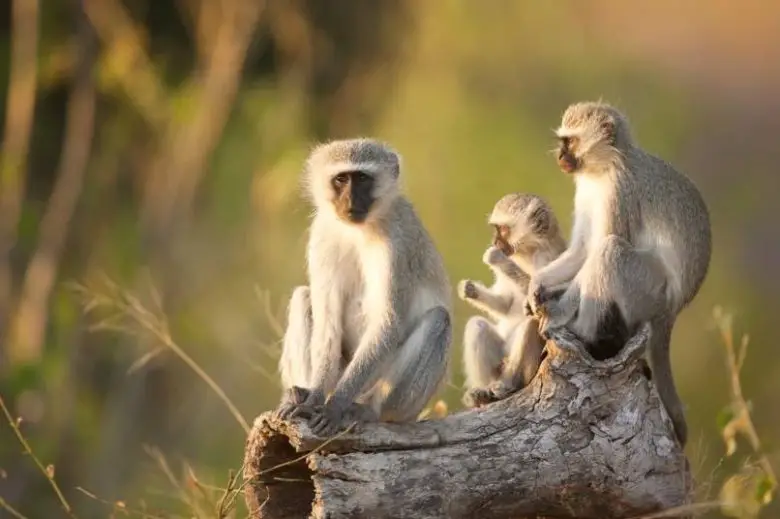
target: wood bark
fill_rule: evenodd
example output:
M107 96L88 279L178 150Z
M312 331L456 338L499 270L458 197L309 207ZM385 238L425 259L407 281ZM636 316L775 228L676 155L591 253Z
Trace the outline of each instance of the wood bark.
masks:
M616 357L598 362L586 353L581 343L566 330L559 330L547 343L547 355L532 383L510 397L480 409L466 410L441 419L402 424L380 423L360 424L322 445L327 439L315 437L303 421L281 422L268 412L258 416L247 440L244 465L245 497L252 518L468 518L472 519L537 517L610 519L635 517L691 503L693 485L688 463L659 400L643 356L650 329L646 324L632 337Z

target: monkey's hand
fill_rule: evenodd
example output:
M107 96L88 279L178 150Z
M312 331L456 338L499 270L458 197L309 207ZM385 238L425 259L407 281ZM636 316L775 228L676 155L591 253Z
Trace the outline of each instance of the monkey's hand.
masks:
M559 328L565 327L575 316L579 307L579 291L571 292L567 291L559 295L557 292L553 292L551 297L537 313L539 335L546 341L550 339L550 331Z
M457 290L460 298L464 300L469 299L476 299L478 296L478 292L475 283L471 280L463 280L459 282Z
M495 245L491 245L485 252L482 259L485 264L489 266L496 266L500 264L509 260L508 256Z
M298 406L304 403L309 396L309 389L293 386L283 392L280 403L275 413L278 418L283 420L287 420Z
M279 406L276 412L276 416L280 419L285 420L289 420L299 416L304 417L308 417L312 416L316 407L324 402L324 396L320 391L303 388L297 386L293 386L284 392Z
M317 406L313 411L312 415L309 419L308 424L314 434L323 437L331 436L343 429L354 421L360 421L366 418L363 412L366 406L362 406L343 399L333 394L328 401L323 405Z

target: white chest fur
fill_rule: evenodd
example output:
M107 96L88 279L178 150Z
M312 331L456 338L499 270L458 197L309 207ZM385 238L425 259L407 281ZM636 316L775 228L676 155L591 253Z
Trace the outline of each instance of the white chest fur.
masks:
M586 175L581 175L576 178L575 209L575 227L574 232L578 234L580 239L584 240L589 250L596 246L605 237L607 230L607 225L609 198L611 191L606 180L596 176Z

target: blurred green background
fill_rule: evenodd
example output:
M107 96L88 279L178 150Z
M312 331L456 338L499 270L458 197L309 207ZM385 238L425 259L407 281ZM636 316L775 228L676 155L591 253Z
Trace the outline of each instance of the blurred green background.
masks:
M780 302L780 242L776 231L780 116L780 5L762 1L575 2L354 0L8 0L0 13L0 51L3 124L0 198L0 394L44 464L54 464L56 479L80 517L107 517L112 508L76 490L80 486L106 501L143 502L172 514L188 509L145 445L160 449L176 480L187 486L188 465L203 484L224 487L230 470L240 468L245 433L215 392L163 342L169 337L210 376L248 421L276 404L280 392L276 364L286 301L295 285L305 282L305 231L311 209L300 198L301 160L315 141L363 134L390 140L404 157L403 185L442 252L454 286L460 278L491 279L480 258L490 236L486 217L496 199L510 191L535 192L550 200L565 228L570 226L573 187L548 154L562 110L573 101L602 97L627 111L641 144L679 166L699 184L712 212L714 251L709 277L695 302L681 315L673 336L673 365L691 429L688 453L703 498L715 496L723 479L740 467L742 457L726 458L715 417L729 400L729 377L711 309L718 303L734 314L736 332L750 332L751 345L743 370L743 386L770 460L778 461L780 359L771 352L780 337L775 321ZM0 423L0 496L30 518L62 517L56 498L3 419ZM71 284L84 284L92 294L105 294L107 277L155 313L144 318L130 300L131 334L93 328L107 313L85 314L85 298ZM452 382L441 394L452 413L461 407L460 339L469 308L457 301ZM763 515L776 518L780 508L773 504Z

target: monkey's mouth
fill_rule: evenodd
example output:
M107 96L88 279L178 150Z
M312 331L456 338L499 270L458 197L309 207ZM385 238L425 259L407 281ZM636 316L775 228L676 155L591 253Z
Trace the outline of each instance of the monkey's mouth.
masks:
M350 209L347 214L347 217L351 223L364 223L368 216L368 211L364 210L360 210Z
M570 154L562 154L558 159L558 163L560 168L566 173L572 173L576 171L579 167L579 161L575 157Z

